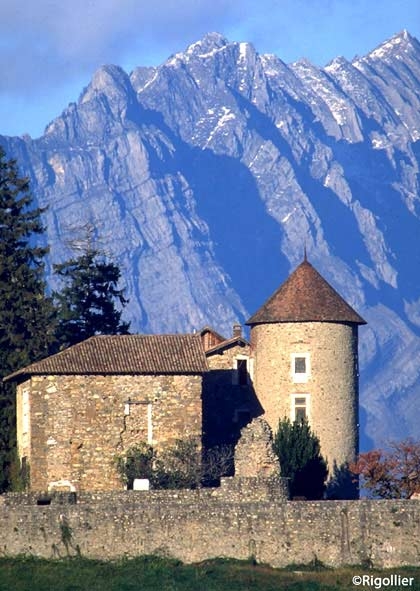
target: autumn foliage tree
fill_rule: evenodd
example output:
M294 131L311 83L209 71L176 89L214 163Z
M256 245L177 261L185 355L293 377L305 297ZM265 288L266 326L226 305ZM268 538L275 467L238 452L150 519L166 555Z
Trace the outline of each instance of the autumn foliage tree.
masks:
M409 499L415 493L420 491L420 441L415 441L411 437L402 441L390 443L389 448L385 450L379 449L360 454L357 462L350 465L351 472L360 479L361 488L365 489L371 497L389 499Z

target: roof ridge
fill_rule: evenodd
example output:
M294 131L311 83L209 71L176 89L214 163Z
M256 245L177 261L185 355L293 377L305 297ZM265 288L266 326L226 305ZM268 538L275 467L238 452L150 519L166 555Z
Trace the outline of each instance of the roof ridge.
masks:
M244 345L250 345L249 341L246 338L242 336L236 336L225 340L222 342L218 344L211 347L205 351L206 356L207 355L225 347L228 347L235 343L240 341L244 343Z

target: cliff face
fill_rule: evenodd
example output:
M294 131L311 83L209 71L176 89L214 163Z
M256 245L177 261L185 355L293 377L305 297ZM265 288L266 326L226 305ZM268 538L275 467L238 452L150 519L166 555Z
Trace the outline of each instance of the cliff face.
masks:
M187 332L209 323L228 336L231 324L254 312L300 261L305 244L310 261L370 323L360 331L362 425L366 436L380 444L386 436L419 435L417 418L420 411L420 242L418 174L420 155L420 43L403 31L364 57L349 62L339 57L321 70L305 60L287 66L275 55L261 55L248 43L231 43L218 34L210 34L156 68L138 68L129 75L114 65L99 69L77 103L71 105L47 127L42 138L0 138L8 153L18 158L23 171L31 177L33 193L46 211L47 239L51 247L50 261L58 262L69 255L70 242L82 238L87 224L95 226L98 242L120 265L130 303L126 313L134 329L149 332Z

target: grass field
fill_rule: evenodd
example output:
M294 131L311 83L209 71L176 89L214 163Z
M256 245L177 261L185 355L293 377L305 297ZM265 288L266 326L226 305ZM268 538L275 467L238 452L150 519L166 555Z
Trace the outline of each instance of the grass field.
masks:
M403 589L420 591L420 568L393 569L389 571L377 571L358 568L326 569L321 566L313 567L289 567L285 569L275 569L246 562L230 560L215 560L193 565L185 565L176 561L155 557L144 557L116 562L103 562L76 558L52 561L29 558L0 558L0 591L248 591L343 591L359 589L382 589L396 591ZM414 577L412 586L383 585L379 587L378 577L389 577L391 573L398 574L402 577ZM352 584L352 576L369 574L371 585L358 587Z

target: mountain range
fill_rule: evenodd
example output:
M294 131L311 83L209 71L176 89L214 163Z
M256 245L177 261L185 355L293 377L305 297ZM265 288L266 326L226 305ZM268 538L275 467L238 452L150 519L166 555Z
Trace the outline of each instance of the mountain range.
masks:
M40 138L0 136L0 141L9 156L17 158L22 172L29 176L36 203L45 208L46 241L50 246L47 271L50 288L56 287L51 265L69 258L86 238L86 228L94 228L94 241L120 266L129 303L124 313L134 332L189 332L210 325L228 337L233 323L246 321L302 260L305 248L310 261L368 322L360 331L362 449L385 444L388 439L420 435L420 222L419 175L420 153L420 43L405 30L362 57L349 61L339 56L322 69L303 59L289 65L273 54L259 54L250 43L230 42L218 33L210 33L157 67L138 67L129 74L116 65L101 66L78 99L49 124Z

